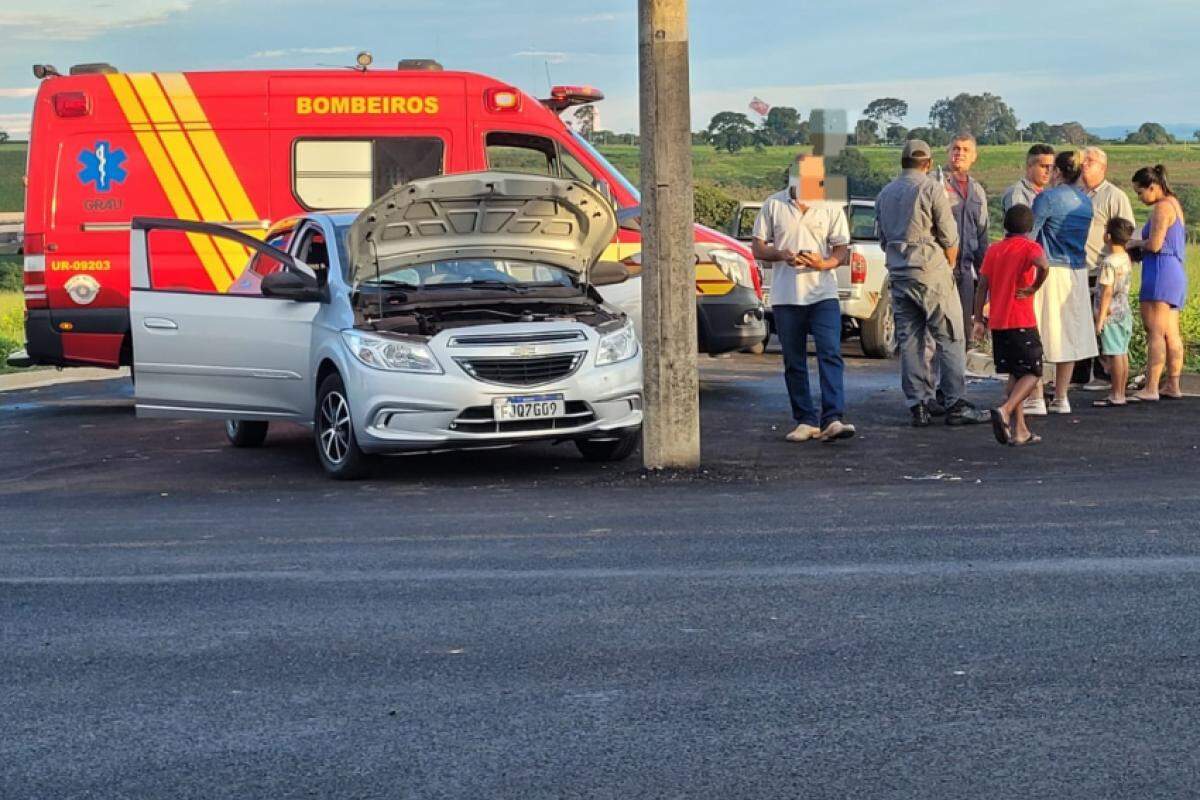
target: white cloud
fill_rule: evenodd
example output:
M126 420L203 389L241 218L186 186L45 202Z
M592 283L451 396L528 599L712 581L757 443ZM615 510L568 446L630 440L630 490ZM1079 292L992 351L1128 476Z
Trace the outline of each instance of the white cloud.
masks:
M31 113L20 113L18 114L0 114L0 131L4 131L14 138L27 138L31 128Z
M36 95L37 87L22 87L20 88L0 88L0 98L24 98Z
M327 55L354 52L359 49L354 46L346 45L325 47L276 49L259 51L251 54L250 58L260 59L267 58L278 58L296 55Z
M531 58L548 61L549 63L556 64L563 63L568 60L568 54L563 52L553 51L534 51L526 50L513 53L513 57L527 58Z
M0 37L18 40L57 41L83 41L93 39L113 31L148 27L164 24L174 15L189 11L193 0L125 0L121 2L101 2L85 4L72 0L39 0L35 10L0 11Z

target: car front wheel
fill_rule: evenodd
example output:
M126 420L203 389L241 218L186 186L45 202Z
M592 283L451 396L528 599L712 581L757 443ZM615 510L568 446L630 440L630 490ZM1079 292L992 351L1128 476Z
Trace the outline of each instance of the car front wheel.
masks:
M342 379L339 374L331 374L323 381L318 392L314 436L318 456L324 469L331 478L342 480L353 480L362 478L370 474L371 458L360 449L356 440L349 401Z
M878 358L890 358L896 349L896 329L890 293L885 288L871 317L860 322L860 338L864 354L869 357Z
M614 434L613 438L597 439L578 439L575 443L584 459L593 462L612 462L624 460L634 452L640 440L640 427L635 429Z
M227 420L225 424L225 433L230 443L236 448L254 448L261 447L265 441L268 431L269 423L265 421Z

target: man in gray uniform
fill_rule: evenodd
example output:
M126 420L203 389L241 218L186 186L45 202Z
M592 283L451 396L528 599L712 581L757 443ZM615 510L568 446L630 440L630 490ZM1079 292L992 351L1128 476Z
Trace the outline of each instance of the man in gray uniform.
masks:
M901 359L901 381L915 428L931 425L930 405L934 404L936 387L926 355L926 335L936 341L940 388L946 399L948 425L980 424L991 419L965 400L966 337L961 301L951 265L958 262L959 238L946 188L929 176L932 159L930 145L917 139L906 142L902 154L903 173L882 190L876 200L877 229L885 254Z

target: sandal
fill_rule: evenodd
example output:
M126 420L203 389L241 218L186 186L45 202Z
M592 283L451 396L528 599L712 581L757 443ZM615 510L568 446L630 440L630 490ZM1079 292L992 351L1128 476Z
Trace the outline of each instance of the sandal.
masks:
M1004 419L999 409L993 409L989 412L994 435L998 443L1002 445L1007 445L1012 443L1012 434L1009 425Z
M1128 399L1124 402L1116 402L1107 396L1106 398L1092 402L1092 406L1098 408L1107 408L1124 407L1129 403Z
M1041 443L1043 438L1038 435L1031 433L1027 439L1021 440L1012 439L1010 446L1019 447L1033 446Z
M1140 392L1127 396L1127 403L1151 403L1158 402L1160 398L1158 397L1145 397Z

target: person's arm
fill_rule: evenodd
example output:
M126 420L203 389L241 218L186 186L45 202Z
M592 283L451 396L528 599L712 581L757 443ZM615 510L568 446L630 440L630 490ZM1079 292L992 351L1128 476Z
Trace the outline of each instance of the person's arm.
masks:
M778 262L780 261L792 264L796 261L796 254L789 250L777 248L763 240L756 237L752 241L752 250L754 257L758 260L766 262Z
M821 257L819 253L814 252L798 255L795 260L796 266L819 270L831 270L849 262L849 245L837 245L832 248L830 257L826 258Z
M1167 232L1175 220L1175 210L1171 204L1166 202L1159 202L1153 209L1150 221L1150 230L1144 249L1149 252L1159 253L1165 245Z
M1099 307L1096 315L1095 324L1095 331L1097 335L1100 335L1109 315L1111 303L1114 292L1114 285L1110 283L1101 285L1101 291L1099 301Z
M987 300L989 288L989 282L986 274L980 274L974 301L973 315L974 323L972 329L972 340L977 341L982 340L987 332L984 323L984 310Z
M981 265L989 247L989 211L986 193L980 186L979 191L981 206L981 213L977 230L977 238L974 264Z
M1034 296L1040 289L1048 278L1049 270L1049 266L1048 261L1044 255L1038 255L1033 260L1033 265L1036 271L1034 283L1027 287L1019 288L1016 293L1017 297L1022 299Z
M956 265L960 251L959 242L959 234L950 204L945 192L939 184L930 192L931 200L931 214L933 222L933 233L936 240L943 250L947 260L951 266Z
M1049 201L1046 193L1044 191L1035 198L1031 207L1034 215L1034 222L1033 227L1029 235L1029 239L1037 240L1044 226L1050 215Z

